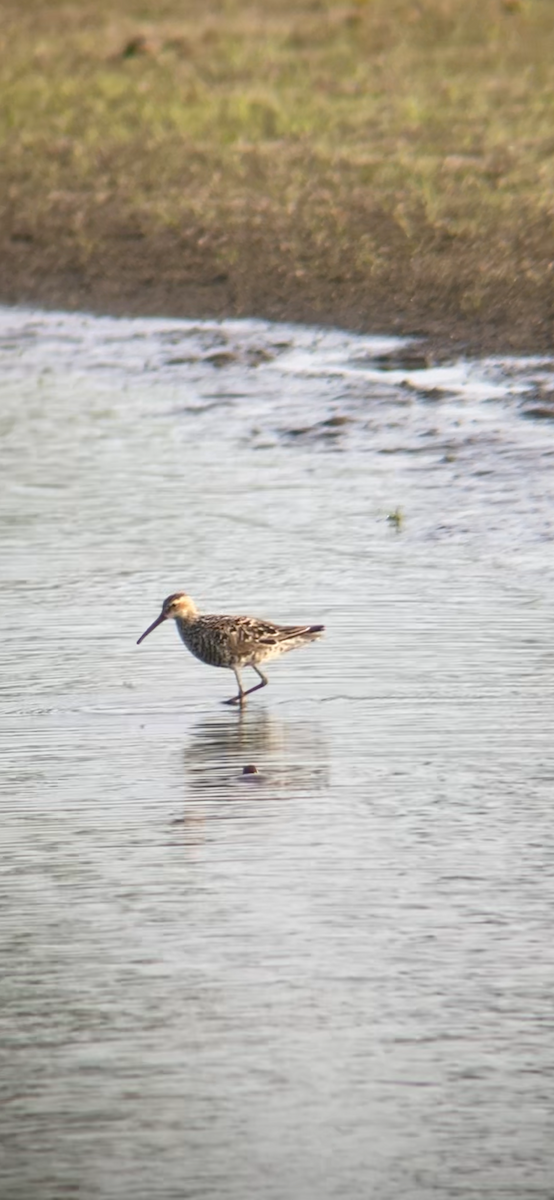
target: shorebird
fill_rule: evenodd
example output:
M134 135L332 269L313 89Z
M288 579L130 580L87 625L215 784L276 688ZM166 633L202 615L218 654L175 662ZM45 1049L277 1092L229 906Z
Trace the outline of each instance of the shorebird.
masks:
M210 615L200 613L191 597L182 591L171 595L164 600L160 614L138 639L138 645L155 629L169 618L175 620L179 634L185 645L194 656L206 664L234 671L239 693L223 703L243 706L246 696L266 686L268 682L259 665L318 638L325 628L321 625L283 626L267 620L248 616ZM247 690L243 689L240 671L249 665L259 677L260 682Z

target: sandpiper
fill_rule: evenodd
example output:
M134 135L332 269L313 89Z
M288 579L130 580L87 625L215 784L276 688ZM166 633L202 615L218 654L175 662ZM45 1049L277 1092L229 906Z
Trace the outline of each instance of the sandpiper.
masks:
M182 591L171 595L164 600L160 614L138 639L138 645L156 628L168 619L174 619L181 639L194 656L208 665L233 670L237 681L238 694L223 703L243 705L247 695L266 686L268 682L259 665L318 638L325 628L321 625L283 626L267 620L246 616L214 615L201 614L190 596ZM261 680L245 692L239 671L248 666L252 667Z

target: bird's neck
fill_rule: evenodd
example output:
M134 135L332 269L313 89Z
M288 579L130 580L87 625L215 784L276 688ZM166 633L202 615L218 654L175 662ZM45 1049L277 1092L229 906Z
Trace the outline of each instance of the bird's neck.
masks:
M179 630L180 631L189 627L196 619L198 615L198 611L195 605L191 602L190 606L176 616L175 621Z

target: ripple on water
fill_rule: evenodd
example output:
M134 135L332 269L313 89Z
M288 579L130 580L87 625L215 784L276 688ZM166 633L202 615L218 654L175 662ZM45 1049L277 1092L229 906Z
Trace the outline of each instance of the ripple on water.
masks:
M0 689L4 706L2 780L4 986L0 1025L9 1054L3 1076L5 1145L0 1181L9 1198L209 1196L221 1200L309 1198L551 1197L552 1193L551 1001L553 985L552 678L552 361L507 358L437 365L420 343L263 323L126 320L2 310L0 316L3 586ZM270 685L242 714L220 707L229 679L190 658L168 627L138 650L136 639L165 594L185 587L203 608L327 624L326 639L269 666Z

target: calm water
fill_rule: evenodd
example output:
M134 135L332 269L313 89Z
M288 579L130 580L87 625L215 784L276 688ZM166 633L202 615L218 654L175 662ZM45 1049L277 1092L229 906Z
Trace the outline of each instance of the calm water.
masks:
M554 751L552 731L554 664L554 365L544 360L498 360L433 369L413 344L251 322L120 321L3 310L0 315L2 814L1 1193L3 1200L58 1199L350 1200L551 1199L554 1194ZM284 621L326 622L326 639L269 666L270 684L241 715L219 703L233 691L233 677L192 660L169 625L135 646L167 593L186 588L206 611L245 612ZM241 768L253 761L261 776L244 780Z

